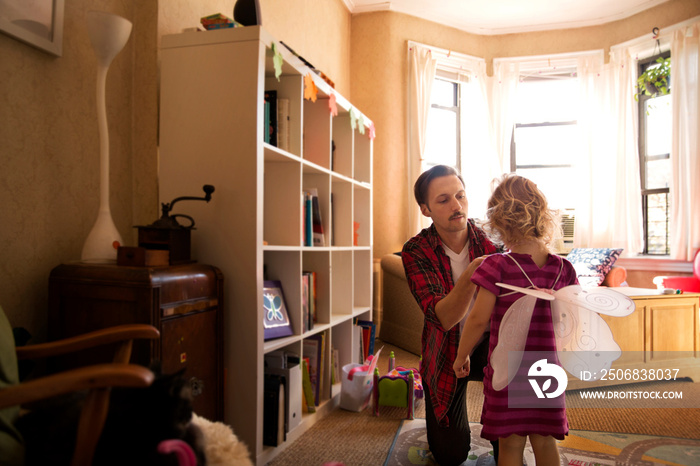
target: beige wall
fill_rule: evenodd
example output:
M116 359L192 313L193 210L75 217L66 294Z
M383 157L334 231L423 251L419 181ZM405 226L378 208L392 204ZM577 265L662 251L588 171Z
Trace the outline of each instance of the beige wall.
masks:
M84 24L85 11L95 9L116 13L134 22L134 30L128 44L112 63L107 79L107 106L110 131L111 211L126 244L135 245L135 225L149 224L158 217L157 142L158 112L158 45L160 36L198 25L199 17L216 12L231 14L234 0L151 0L126 2L122 0L73 0L66 2L63 57L56 58L0 33L0 242L3 248L0 264L0 302L13 325L27 327L38 342L45 338L49 271L60 263L79 259L82 245L96 218L98 205L99 145L95 111L95 61ZM663 27L700 14L700 5L691 0L671 0L662 6L615 25L574 31L492 37L469 34L389 11L350 17L342 0L261 0L262 25L278 40L283 40L337 83L335 88L376 123L374 178L375 256L399 249L405 240L406 181L405 176L405 41L409 39L482 57L551 53L603 47L649 33L653 26Z
M136 245L135 225L149 224L159 217L157 169L158 90L158 45L161 34L177 33L184 28L199 26L199 17L218 12L232 16L233 0L164 0L160 1L72 0L65 3L63 55L59 58L24 44L0 33L0 243L0 303L13 326L25 326L39 342L46 338L48 280L51 269L62 262L79 260L83 243L96 219L99 199L99 140L95 108L96 63L84 22L86 11L93 9L114 13L133 21L134 29L125 49L116 57L109 69L106 92L110 143L110 202L113 219L127 245ZM349 98L350 40L350 15L340 0L261 0L262 22L272 35L288 44L334 80L340 93Z

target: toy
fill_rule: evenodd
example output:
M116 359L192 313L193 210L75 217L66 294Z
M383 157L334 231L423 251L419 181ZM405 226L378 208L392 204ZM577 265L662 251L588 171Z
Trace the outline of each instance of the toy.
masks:
M394 367L394 356L392 351L389 358L389 372L385 375L380 377L378 367L374 371L373 402L375 416L379 416L379 406L384 406L407 407L407 419L411 420L414 419L415 402L423 397L422 379L418 370L401 367Z

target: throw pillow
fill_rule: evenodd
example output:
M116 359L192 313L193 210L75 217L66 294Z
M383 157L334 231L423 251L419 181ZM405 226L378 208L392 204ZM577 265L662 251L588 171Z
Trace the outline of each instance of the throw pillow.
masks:
M573 265L577 275L580 284L583 288L598 286L603 282L606 276L610 271L623 249L597 248L574 248L566 257Z

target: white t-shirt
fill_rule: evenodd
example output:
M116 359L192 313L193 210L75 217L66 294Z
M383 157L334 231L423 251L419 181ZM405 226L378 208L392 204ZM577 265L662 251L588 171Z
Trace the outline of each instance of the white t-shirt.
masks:
M443 244L443 248L450 261L452 272L453 283L456 283L461 275L466 270L470 263L469 254L469 244L468 242L459 254L451 250L450 248Z
M450 261L452 272L453 283L456 283L460 277L470 264L469 251L469 243L467 243L459 254L455 252L443 244L443 248ZM465 316L460 322L460 330L463 329L464 324L473 304L474 300L473 298L471 304L470 302L469 310Z

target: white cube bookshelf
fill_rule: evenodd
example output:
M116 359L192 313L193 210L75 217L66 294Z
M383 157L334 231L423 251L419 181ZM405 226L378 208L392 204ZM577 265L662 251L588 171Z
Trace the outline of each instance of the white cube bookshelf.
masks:
M192 235L192 259L218 266L224 274L225 368L225 421L248 446L257 465L267 463L339 403L341 383L330 384L331 348L338 349L339 366L360 360L360 333L354 319L372 320L372 141L368 136L370 121L260 26L232 29L171 35L162 37L160 157L159 176L161 202L179 197L199 195L204 184L213 184L216 189L209 203L195 202L179 204L177 210L193 217L196 223ZM304 340L315 334L325 334L324 362L319 405L313 414L304 413L299 425L287 433L286 442L275 447L263 445L263 413L264 355L283 349L303 357ZM262 287L264 280L280 280L294 335L265 342L262 321ZM263 142L264 92L275 89L278 99L289 100L289 140L288 151ZM303 191L316 188L324 233L324 247L304 245L304 214ZM302 272L317 272L317 320L312 329L304 331ZM310 75L318 89L316 102L304 98L305 76ZM273 64L273 43L283 58L281 76L276 76ZM367 125L364 135L351 126L351 112ZM336 101L338 116L333 116L328 105L332 95ZM289 401L300 407L301 399Z

